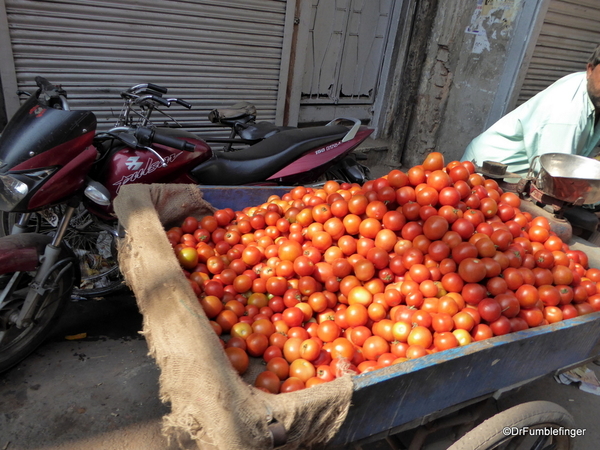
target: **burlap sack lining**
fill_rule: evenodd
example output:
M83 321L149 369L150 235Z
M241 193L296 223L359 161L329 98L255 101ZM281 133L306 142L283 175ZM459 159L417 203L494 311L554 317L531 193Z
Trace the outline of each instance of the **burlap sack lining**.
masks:
M143 318L143 333L148 343L150 353L160 368L160 396L162 401L170 404L171 411L163 420L163 433L168 436L190 435L198 448L237 449L273 449L268 423L273 419L284 425L287 432L287 443L281 448L290 449L324 448L342 424L350 406L353 388L352 377L348 375L315 387L292 393L273 395L262 392L251 386L252 380L242 380L229 364L216 335L183 274L164 232L165 227L181 223L189 214L198 218L215 211L203 198L200 189L192 185L148 185L135 184L122 187L114 203L116 214L127 232L119 250L119 264L127 283L133 291Z

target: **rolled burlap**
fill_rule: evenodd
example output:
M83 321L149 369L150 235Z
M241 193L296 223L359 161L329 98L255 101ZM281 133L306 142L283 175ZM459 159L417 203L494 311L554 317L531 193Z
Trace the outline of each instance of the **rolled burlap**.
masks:
M170 404L171 412L163 419L163 431L167 436L190 437L198 448L235 449L273 449L273 429L284 430L287 441L281 448L290 449L322 448L335 434L346 417L353 390L352 378L348 375L327 383L297 392L271 395L252 387L253 379L242 379L229 363L220 343L182 271L165 234L165 228L180 224L186 216L202 217L213 212L214 208L204 200L197 186L161 184L151 185L133 184L122 187L114 203L116 213L127 234L119 247L119 264L126 281L134 293L143 318L143 333L147 341L150 353L160 368L160 395L163 402Z

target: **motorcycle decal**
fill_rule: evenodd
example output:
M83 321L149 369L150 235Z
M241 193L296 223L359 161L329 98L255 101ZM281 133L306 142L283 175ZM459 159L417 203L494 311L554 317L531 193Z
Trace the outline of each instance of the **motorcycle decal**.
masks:
M112 184L117 187L116 192L118 193L121 186L130 183L134 182L145 176L154 172L162 167L162 162L149 157L145 166L128 175L121 177L121 179ZM177 153L173 153L164 158L165 163L169 164L175 161L183 152L179 152ZM132 159L129 157L128 161Z
M141 168L143 164L143 162L139 161L139 157L135 156L137 157L130 157L126 160L125 164L129 170L137 170Z
M314 155L318 155L325 152L329 151L338 147L342 142L340 141L335 143L319 149L315 151Z
M37 116L35 117L40 117L45 113L46 109L39 105L37 105L30 109L29 114L34 114Z

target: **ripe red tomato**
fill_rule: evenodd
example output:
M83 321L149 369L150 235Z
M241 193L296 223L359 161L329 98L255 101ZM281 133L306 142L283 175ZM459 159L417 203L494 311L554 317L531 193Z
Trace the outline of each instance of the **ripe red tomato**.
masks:
M539 294L538 289L534 286L527 284L523 284L516 290L515 295L518 300L520 304L521 308L530 308L534 307L539 299Z
M574 307L577 311L578 315L584 315L589 314L595 312L594 307L590 304L586 302L582 303L581 303L573 305Z
M444 157L441 152L430 152L426 157L422 165L423 170L432 171L440 170L444 168L445 164Z
M458 339L456 337L452 332L448 331L443 332L435 334L433 342L434 347L440 350L446 350L452 348L458 347L459 345Z
M559 291L555 286L551 285L542 285L538 287L538 291L539 299L543 302L545 306L556 306L560 303L561 295Z
M546 306L543 311L544 319L549 323L554 323L559 322L563 320L563 311L559 308L556 306Z
M506 316L502 315L495 321L490 323L489 325L493 335L498 336L506 334L511 331L511 325L510 321Z
M487 289L482 284L476 283L467 283L462 287L461 294L465 302L471 305L476 305L487 296Z
M459 265L464 259L469 258L477 258L478 254L478 250L477 250L476 246L468 242L461 242L453 248L451 252L452 258Z
M280 387L280 393L285 393L298 391L306 388L305 384L302 380L297 377L290 377L283 381Z
M366 339L362 347L362 352L366 360L376 361L382 354L389 352L390 348L389 343L385 339L380 336L373 335Z
M440 205L444 206L448 206L457 207L461 199L460 193L456 187L447 186L449 187L445 187L440 191L438 200Z
M181 226L181 231L185 234L191 234L195 232L198 228L198 220L194 217L190 216L185 218Z
M472 336L474 341L479 341L487 339L493 337L493 332L489 325L483 324L478 324L473 328L471 332L471 336Z
M276 374L270 371L266 370L257 375L254 386L258 388L262 388L267 391L274 394L278 394L280 390L280 380Z
M476 283L482 280L486 277L487 271L485 264L478 258L473 258L469 257L462 260L459 264L458 273L463 280L468 283Z
M375 274L375 267L373 263L367 259L362 259L354 264L354 270L356 278L361 281L366 281L371 279Z
M433 206L437 205L439 197L439 192L433 187L427 185L423 187L423 188L416 192L416 200L419 205L424 206L430 205Z
M249 366L249 358L247 353L241 348L232 346L225 349L225 352L230 362L233 367L240 375L244 374L247 370Z
M266 335L258 332L252 332L246 339L247 351L250 356L257 357L262 357L265 351L269 346L269 341Z
M418 325L412 329L408 336L407 343L411 346L416 345L420 346L424 348L428 348L432 345L433 341L433 336L430 330L424 326Z
M388 173L388 177L387 179L390 186L396 189L400 188L407 185L409 181L407 175L403 172L399 170L395 169Z
M426 237L432 241L439 240L445 235L449 228L449 224L447 220L443 217L438 215L433 215L425 220L423 227L423 233Z
M500 303L496 300L491 298L485 298L477 305L479 313L482 319L490 323L497 321L502 315L502 311Z
M543 313L540 309L536 308L522 308L517 316L524 319L528 326L529 327L535 327L540 325L544 319Z

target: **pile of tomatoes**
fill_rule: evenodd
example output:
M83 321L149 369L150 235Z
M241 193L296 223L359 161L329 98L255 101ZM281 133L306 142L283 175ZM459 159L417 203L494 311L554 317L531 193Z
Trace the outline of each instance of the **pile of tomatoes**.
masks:
M237 211L225 208L199 220L189 216L181 225L166 232L187 278L235 369L242 375L248 368L250 357L262 358L266 369L256 377L255 386L271 393L289 392L333 380L348 370L363 373L443 350L600 310L600 270L588 267L587 254L572 249L551 231L549 221L542 216L534 217L520 210L521 200L516 194L502 191L497 182L477 174L472 163L455 161L445 164L442 154L433 152L421 164L406 171L395 170L362 186L328 181L319 189L299 186L282 196L272 196L264 204Z

